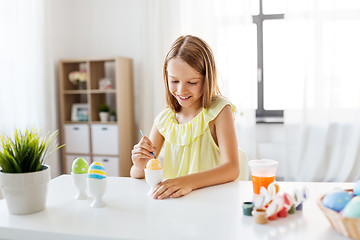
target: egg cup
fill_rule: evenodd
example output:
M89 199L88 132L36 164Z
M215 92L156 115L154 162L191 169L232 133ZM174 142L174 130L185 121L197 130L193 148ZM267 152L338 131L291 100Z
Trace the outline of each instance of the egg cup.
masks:
M107 178L99 179L88 178L87 181L88 181L89 189L91 195L94 199L90 206L94 208L98 208L103 207L107 205L102 199L104 194L105 194L107 186Z
M151 196L152 195L154 191L156 186L160 183L162 182L163 178L163 169L157 170L152 170L144 169L145 175L145 179L148 184L149 184L151 188L147 195Z
M86 191L87 187L87 183L86 180L88 176L88 173L78 174L71 172L73 182L78 191L74 198L77 200L83 200L88 199L89 196L88 195Z

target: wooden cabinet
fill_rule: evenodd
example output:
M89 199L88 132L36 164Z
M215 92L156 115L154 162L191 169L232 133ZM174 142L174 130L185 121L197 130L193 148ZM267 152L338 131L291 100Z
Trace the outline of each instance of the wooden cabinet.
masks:
M77 157L85 157L88 162L98 161L103 163L109 176L129 176L131 164L131 151L134 144L135 128L134 122L133 85L133 63L131 59L120 57L113 58L69 59L60 60L59 65L60 128L61 142L66 145L62 150L62 169L63 173L70 173L72 161ZM111 110L116 112L115 121L108 121L104 122L100 121L99 113L100 105L107 104ZM81 84L73 84L69 79L69 74L75 71L81 71L86 72L87 77L85 82ZM99 82L106 83L100 87Z

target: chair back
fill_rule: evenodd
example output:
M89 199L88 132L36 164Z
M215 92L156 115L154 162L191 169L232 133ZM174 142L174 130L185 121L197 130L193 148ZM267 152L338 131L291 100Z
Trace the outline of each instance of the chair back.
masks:
M249 169L247 157L244 151L240 148L238 148L238 153L239 163L240 171L239 176L237 180L244 181L250 180L249 179Z

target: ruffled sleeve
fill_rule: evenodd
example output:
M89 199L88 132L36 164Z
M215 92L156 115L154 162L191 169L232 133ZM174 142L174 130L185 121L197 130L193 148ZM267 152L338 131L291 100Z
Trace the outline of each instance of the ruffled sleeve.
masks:
M169 107L161 111L154 121L160 134L162 134L166 141L172 144L180 146L184 146L189 144L194 141L206 131L208 127L210 122L216 118L221 111L226 105L230 105L232 112L235 112L235 106L228 101L224 97L218 96L212 102L209 108L205 108L193 119L189 122L185 124L179 124L175 118L175 114Z

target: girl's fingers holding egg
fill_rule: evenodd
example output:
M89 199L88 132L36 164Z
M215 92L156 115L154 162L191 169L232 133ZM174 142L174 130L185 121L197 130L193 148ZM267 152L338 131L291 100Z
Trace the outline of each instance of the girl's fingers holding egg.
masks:
M168 197L173 198L177 198L185 195L182 193L183 191L184 190L180 189L179 190L175 192Z
M155 192L154 197L155 198L159 199L163 199L168 197L175 192L179 190L178 189L176 186L173 186L168 188L164 186L161 186L158 191Z
M155 199L159 197L165 190L166 192L167 186L166 188L163 184L163 182L161 183L159 183L156 187L153 194L153 198L155 198Z
M186 187L184 188L180 188L178 191L174 192L171 196L170 194L170 198L176 198L187 195L188 194L193 191L192 190L191 188L186 188Z
M161 194L158 198L158 199L162 199L170 197L171 195L178 191L179 191L178 187L174 186L169 188Z
M158 197L159 196L165 192L166 190L171 188L176 187L176 183L175 185L174 179L168 179L158 184L154 192L155 194L154 196Z

